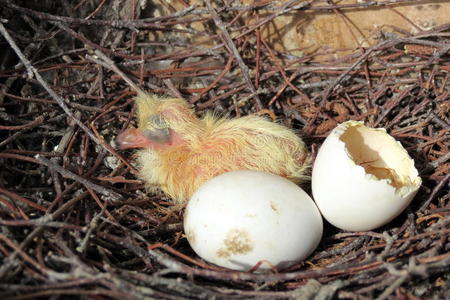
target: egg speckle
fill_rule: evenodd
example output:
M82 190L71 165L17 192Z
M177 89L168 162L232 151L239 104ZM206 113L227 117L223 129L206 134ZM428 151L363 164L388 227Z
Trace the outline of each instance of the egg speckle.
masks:
M220 257L228 257L233 254L244 254L250 252L252 249L252 242L249 235L245 230L237 229L231 229L227 234L224 240L224 244L223 248L222 248L217 251L217 255Z
M210 180L200 187L194 194L187 205L184 220L184 228L188 241L195 252L205 260L220 266L236 270L249 270L259 262L268 262L262 263L259 270L269 269L273 266L280 268L285 268L307 257L317 247L322 235L322 221L319 211L310 197L298 186L286 179L276 175L257 171L243 170L222 174Z
M387 223L397 216L408 206L421 184L421 180L412 160L402 145L391 136L382 128L368 128L361 122L349 121L341 124L333 129L320 148L313 166L312 179L312 190L314 199L322 214L327 221L339 228L352 231L362 231L374 229Z

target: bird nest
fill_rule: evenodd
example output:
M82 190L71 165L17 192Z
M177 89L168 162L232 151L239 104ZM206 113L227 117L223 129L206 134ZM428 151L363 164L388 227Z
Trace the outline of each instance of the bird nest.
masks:
M295 12L317 10L332 11L339 17L348 7L317 1L268 2L247 6L225 1L200 3L161 14L173 2L124 1L1 1L0 98L0 299L60 298L133 299L150 298L212 298L329 299L444 298L449 295L450 238L449 177L449 117L450 23L414 33L380 31L379 40L372 45L358 48L342 56L316 60L316 53L331 54L325 48L313 54L296 55L276 49L261 32L275 19ZM182 210L160 192L149 192L137 177L134 153L115 150L114 138L129 125L135 125L133 91L125 81L125 76L150 93L183 97L192 104L199 116L210 109L233 118L251 114L264 115L293 129L303 138L313 156L329 132L339 123L350 119L363 121L371 127L382 127L403 144L413 158L424 182L411 205L397 218L380 229L364 232L344 232L326 223L321 243L311 256L287 270L273 270L269 273L239 272L222 269L204 262L191 250L182 230ZM354 10L393 5L409 1L356 2ZM301 186L310 194L309 182Z

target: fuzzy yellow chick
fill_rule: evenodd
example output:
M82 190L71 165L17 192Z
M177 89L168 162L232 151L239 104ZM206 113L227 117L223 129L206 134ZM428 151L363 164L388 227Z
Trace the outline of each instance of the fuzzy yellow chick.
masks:
M248 116L234 119L220 118L210 113L202 118L198 118L187 102L178 98L160 98L153 95L140 93L136 98L138 127L125 130L116 138L120 149L143 148L137 152L141 177L147 183L150 188L160 188L178 204L188 200L193 193L207 180L225 172L244 169L265 171L283 176L296 183L307 177L303 174L307 168L306 149L302 140L291 130L281 125L257 116Z

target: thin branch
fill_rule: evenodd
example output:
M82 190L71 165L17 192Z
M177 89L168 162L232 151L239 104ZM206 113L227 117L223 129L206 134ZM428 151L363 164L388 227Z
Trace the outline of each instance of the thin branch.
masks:
M86 57L90 60L114 72L120 76L123 80L139 94L144 94L145 92L141 89L123 72L120 70L112 60L99 50L95 50L95 54L99 59L95 58L97 57L87 55Z
M219 16L209 0L204 0L211 14L216 25L221 31L224 42L228 47L231 51L235 58L240 68L248 87L252 93L252 97L255 99L257 108L260 111L263 107L261 101L257 92L253 84L249 75L249 70L244 62L225 25Z
M109 198L108 200L118 201L123 199L122 195L108 189L102 186L93 183L81 177L53 162L39 155L34 156L40 163L57 172L61 174L63 177L71 179L81 183L87 188L94 190Z
M76 118L72 112L65 103L63 99L53 91L40 74L31 64L29 60L25 56L11 37L2 23L0 21L0 32L17 55L23 64L26 68L28 73L28 77L31 78L35 76L37 80L41 85L48 93L58 104L70 118L72 118L83 131L97 144L101 144L87 126L84 125L80 120Z

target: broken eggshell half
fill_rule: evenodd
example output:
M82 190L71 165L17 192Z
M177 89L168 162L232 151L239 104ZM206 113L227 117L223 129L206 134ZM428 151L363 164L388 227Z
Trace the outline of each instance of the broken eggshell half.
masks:
M400 214L409 204L417 192L421 184L421 180L415 167L414 162L400 143L391 136L382 128L368 128L362 122L352 121L347 121L333 129L322 145L317 155L312 172L312 191L314 199L324 218L333 225L341 229L351 231L365 231L374 229L387 223Z
M307 257L317 246L321 239L323 227L321 215L314 202L306 192L296 185L283 177L259 171L241 170L222 174L209 180L194 193L187 205L184 218L184 230L190 245L197 254L207 261L223 267L236 270L247 271L261 261L258 272L275 266L279 269L285 268Z

